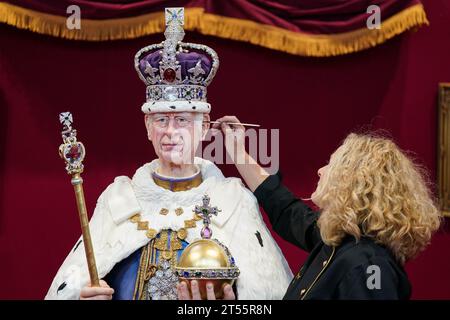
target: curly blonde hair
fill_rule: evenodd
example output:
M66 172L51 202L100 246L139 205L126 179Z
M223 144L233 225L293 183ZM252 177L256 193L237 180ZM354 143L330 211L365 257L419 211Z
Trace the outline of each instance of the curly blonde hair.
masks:
M385 246L390 249L399 262L403 264L423 250L430 241L432 235L439 227L441 220L440 213L436 205L427 183L425 172L421 167L413 163L391 140L378 135L358 134L352 134L348 136L340 147L334 152L313 196L315 202L322 209L318 222L322 239L326 244L335 246L339 244L346 235L351 235L359 240L361 236L370 237L377 243Z

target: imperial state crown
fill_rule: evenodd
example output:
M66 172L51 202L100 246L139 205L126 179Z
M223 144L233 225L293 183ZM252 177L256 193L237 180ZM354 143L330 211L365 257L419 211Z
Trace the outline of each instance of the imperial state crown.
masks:
M211 108L207 100L207 87L213 79L219 66L219 60L215 51L205 45L182 42L184 35L184 8L165 8L165 14L166 26L164 42L147 46L138 51L135 56L135 68L140 78L146 85L146 101L141 108L144 113L169 112L196 112L209 113Z

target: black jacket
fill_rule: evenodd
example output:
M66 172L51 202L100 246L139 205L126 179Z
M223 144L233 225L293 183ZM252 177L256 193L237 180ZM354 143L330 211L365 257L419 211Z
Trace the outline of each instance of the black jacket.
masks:
M298 247L310 253L306 261L287 289L284 299L409 299L411 291L410 284L405 271L388 249L367 238L362 238L358 241L353 237L347 236L338 247L327 246L322 240L316 223L319 214L293 195L286 187L281 184L281 175L278 173L267 178L257 189L254 193L260 204L268 215L274 230L283 238Z

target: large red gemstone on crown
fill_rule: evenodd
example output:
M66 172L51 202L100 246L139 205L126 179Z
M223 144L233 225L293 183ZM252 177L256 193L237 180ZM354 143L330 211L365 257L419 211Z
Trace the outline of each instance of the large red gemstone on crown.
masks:
M176 73L172 68L168 68L164 71L163 76L164 80L166 80L168 82L173 82L176 78Z

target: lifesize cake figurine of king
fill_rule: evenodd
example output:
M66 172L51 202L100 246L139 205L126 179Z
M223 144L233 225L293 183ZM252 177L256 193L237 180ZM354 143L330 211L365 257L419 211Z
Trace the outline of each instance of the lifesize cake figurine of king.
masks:
M292 278L292 274L279 248L263 222L256 199L238 178L225 178L219 168L211 162L194 156L209 127L209 114L211 107L206 98L206 88L211 82L219 66L218 55L210 48L203 45L181 42L184 36L184 12L182 8L166 8L166 22L165 41L141 49L135 56L135 66L139 76L147 85L147 100L142 107L149 139L152 143L158 158L140 167L132 178L120 176L101 194L90 222L90 231L99 275L114 291L113 299L177 299L176 285L179 281L175 268L182 252L187 245L201 236L202 220L195 212L195 207L202 203L219 208L221 212L210 219L215 236L229 249L241 273L233 286L237 299L281 299ZM81 289L89 285L89 275L81 236L56 274L45 299L79 299Z

